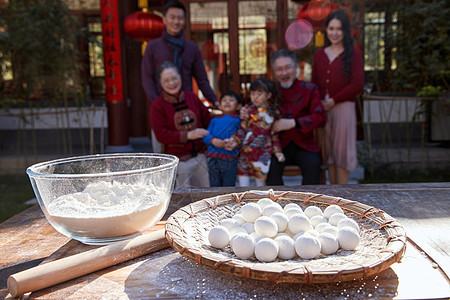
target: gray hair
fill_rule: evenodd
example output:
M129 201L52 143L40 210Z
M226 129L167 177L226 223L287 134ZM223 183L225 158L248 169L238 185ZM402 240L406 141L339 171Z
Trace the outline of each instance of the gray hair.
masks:
M175 69L178 74L179 75L181 76L180 72L178 68L173 62L169 61L164 61L158 68L157 74L158 76L158 80L162 79L161 78L161 74L164 70L173 68L174 69Z
M272 55L271 60L271 65L273 66L276 59L283 57L287 57L292 59L295 65L297 66L298 62L296 55L291 51L283 48L277 51Z

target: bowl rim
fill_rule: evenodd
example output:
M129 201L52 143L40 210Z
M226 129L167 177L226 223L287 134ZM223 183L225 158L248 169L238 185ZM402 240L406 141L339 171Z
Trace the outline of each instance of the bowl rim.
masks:
M107 154L99 154L76 156L56 159L38 163L29 166L26 170L27 175L34 178L71 178L104 177L118 176L141 173L151 171L159 171L178 166L179 158L173 155L157 153L109 153ZM134 170L118 171L107 173L72 174L68 174L54 173L55 174L37 172L36 169L45 165L57 164L85 160L94 160L108 158L114 159L120 157L147 157L145 156L164 158L168 159L168 162L161 165L157 166Z

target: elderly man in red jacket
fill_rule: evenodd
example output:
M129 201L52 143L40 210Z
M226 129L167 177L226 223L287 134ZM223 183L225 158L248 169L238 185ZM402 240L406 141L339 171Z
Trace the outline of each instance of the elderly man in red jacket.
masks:
M325 125L326 119L326 113L322 104L318 88L315 84L298 80L296 77L297 63L297 59L294 53L286 49L282 49L273 54L271 61L275 80L279 83L280 101L280 108L281 118L274 123L273 130L279 133L279 135L284 154L286 158L285 162L280 162L274 157L272 157L269 174L267 180L267 185L283 185L282 175L285 165L297 165L301 168L303 177L302 184L319 184L320 180L320 174L321 158L319 148L314 137L314 130Z

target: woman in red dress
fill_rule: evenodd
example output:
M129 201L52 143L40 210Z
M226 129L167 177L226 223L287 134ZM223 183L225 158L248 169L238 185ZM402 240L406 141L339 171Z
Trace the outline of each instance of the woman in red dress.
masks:
M336 11L329 15L326 21L326 28L325 47L315 52L312 74L312 82L318 86L324 107L327 111L327 122L325 128L325 147L327 155L328 173L331 184L348 184L350 170L354 170L357 165L356 134L356 111L355 106L357 95L362 92L364 83L364 75L362 55L359 49L353 45L349 19L343 11Z

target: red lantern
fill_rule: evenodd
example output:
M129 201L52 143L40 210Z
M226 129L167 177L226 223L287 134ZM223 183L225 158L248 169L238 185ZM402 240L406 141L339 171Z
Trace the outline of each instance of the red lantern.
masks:
M165 26L163 22L161 17L157 15L147 11L145 9L142 11L133 13L126 17L124 24L124 30L127 35L134 40L142 42L147 41L160 37Z
M212 40L208 40L202 45L200 51L202 56L204 60L211 61L217 60L219 55L218 53L219 53L218 45L214 44Z
M337 4L328 0L313 0L309 2L302 5L298 12L297 17L298 20L303 19L307 20L315 27L319 27L324 25L325 20L331 12L336 10L340 7Z

